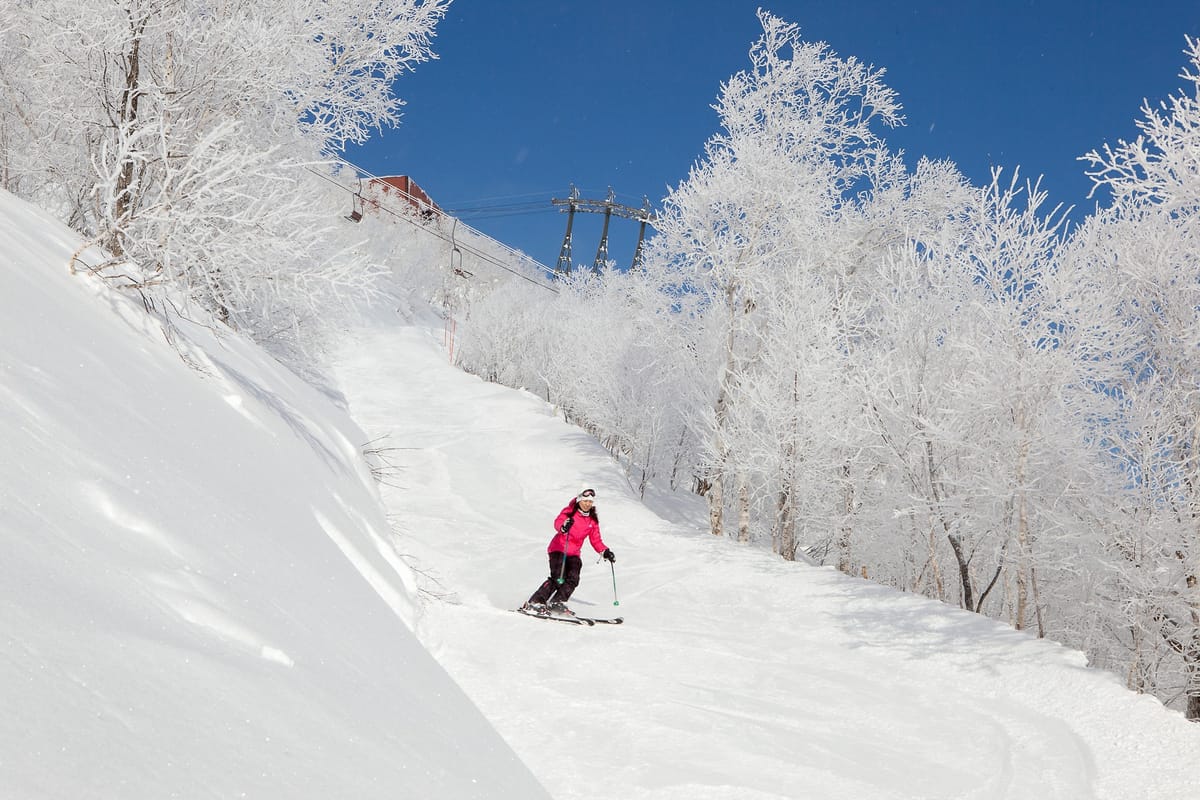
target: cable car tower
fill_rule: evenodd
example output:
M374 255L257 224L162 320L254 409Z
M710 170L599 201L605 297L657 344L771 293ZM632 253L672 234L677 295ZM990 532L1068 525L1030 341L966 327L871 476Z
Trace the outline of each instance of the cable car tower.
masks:
M609 188L607 200L596 200L580 198L578 190L573 184L568 199L552 199L552 205L563 207L568 216L566 230L555 269L556 276L566 276L572 271L572 233L574 214L578 211L604 214L604 222L600 241L592 267L592 272L598 274L608 259L608 233L610 220L613 215L640 221L639 234L631 269L638 269L641 265L646 224L653 224L654 216L648 198L644 198L644 203L640 209L616 203L613 188Z

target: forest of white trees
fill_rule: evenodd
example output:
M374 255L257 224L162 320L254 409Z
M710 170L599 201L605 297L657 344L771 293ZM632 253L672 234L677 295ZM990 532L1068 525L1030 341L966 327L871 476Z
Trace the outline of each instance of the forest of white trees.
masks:
M1072 229L1033 179L997 170L988 186L971 186L952 163L921 160L911 169L885 142L888 128L902 122L898 102L878 71L801 38L798 27L762 11L763 36L751 47L748 67L725 81L716 104L722 126L684 180L666 198L640 272L576 273L554 295L514 286L473 300L459 363L491 379L537 391L600 439L623 464L635 489L655 482L704 494L712 532L960 606L1086 651L1093 662L1200 721L1200 157L1200 44L1187 40L1187 89L1164 107L1142 109L1141 138L1087 154L1080 167L1113 195L1112 203Z
M1037 184L1012 168L975 187L951 163L921 160L912 167L887 145L887 130L903 122L899 101L879 70L802 39L798 27L763 11L747 67L723 83L716 105L722 127L663 205L640 271L576 272L548 289L542 277L484 242L465 265L454 220L439 218L425 225L348 224L335 154L399 119L398 77L433 56L430 39L450 0L368 0L349 6L324 0L42 0L0 4L0 187L49 208L112 255L106 262L71 264L142 295L155 314L194 313L245 332L300 368L342 307L365 295L384 268L445 313L458 364L490 380L537 392L608 446L637 490L652 484L705 496L712 533L963 607L1084 650L1094 663L1200 721L1200 42L1186 41L1186 89L1164 106L1141 109L1141 137L1086 153L1080 165L1113 200L1073 227Z

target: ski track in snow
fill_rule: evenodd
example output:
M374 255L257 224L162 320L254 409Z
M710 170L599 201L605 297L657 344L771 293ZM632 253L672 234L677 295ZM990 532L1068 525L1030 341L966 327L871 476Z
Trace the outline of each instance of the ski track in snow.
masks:
M437 330L380 325L362 329L339 357L336 372L353 416L372 438L387 435L396 472L382 492L403 550L451 600L426 603L417 631L424 641L557 800L779 800L804 797L986 799L1183 798L1186 781L1166 775L1181 764L1153 763L1154 743L1112 739L1134 707L1169 727L1182 721L1151 700L1124 692L1110 676L1084 669L1082 656L971 615L820 568L784 563L770 554L712 538L683 522L659 518L639 502L598 443L562 422L541 399L476 379L449 366ZM545 576L544 551L556 512L584 485L597 487L604 537L615 552L620 608L613 608L612 572L585 546L583 579L571 605L588 616L625 615L626 625L591 628L542 624L511 613Z

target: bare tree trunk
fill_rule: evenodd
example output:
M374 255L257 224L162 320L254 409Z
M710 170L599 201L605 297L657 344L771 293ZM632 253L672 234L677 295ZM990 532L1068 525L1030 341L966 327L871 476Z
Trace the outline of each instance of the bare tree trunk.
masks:
M686 428L681 428L681 433L675 449L669 481L669 488L673 491L677 488L679 476L679 468L682 462L683 456L683 448L686 438Z
M1015 627L1019 630L1026 629L1029 607L1032 603L1039 638L1044 638L1045 632L1043 616L1037 583L1032 531L1030 527L1027 485L1028 459L1031 444L1027 429L1027 418L1023 405L1018 405L1015 422L1023 437L1018 452L1015 478L1018 560L1016 580L1017 598Z
M1190 618L1190 633L1183 644L1182 653L1185 671L1187 699L1185 711L1186 718L1193 721L1200 721L1200 590L1200 576L1196 573L1195 558L1189 565L1186 552L1177 551L1175 555L1184 567L1188 611ZM1200 425L1193 425L1190 450L1189 493L1191 499L1192 545L1200 548L1200 533L1196 529L1196 524L1200 517L1200 505L1196 478L1197 470L1196 459L1200 449Z
M779 495L777 503L776 528L773 538L773 544L777 553L786 560L794 561L796 550L795 523L794 503L792 486L789 478L786 482Z
M134 19L130 13L131 39L128 52L124 56L124 87L116 104L112 121L120 137L131 135L138 120L138 108L141 95L140 80L140 47L148 18ZM118 258L124 255L122 235L135 204L134 196L136 167L135 159L125 153L118 175L115 189L112 219L113 228L110 232L106 244L111 253Z
M745 475L739 475L738 504L739 509L738 526L738 541L744 543L750 541L750 512L749 489Z
M969 560L965 556L960 535L949 533L949 526L943 519L943 525L958 565L962 592L962 599L963 607L969 610L975 611L972 582L969 570Z
M1144 693L1149 689L1143 652L1145 647L1141 628L1137 625L1133 625L1130 629L1133 653L1133 657L1127 672L1127 688L1139 693Z
M724 501L723 488L723 476L717 473L709 481L709 489L707 494L709 509L710 533L715 536L723 536Z
M795 487L796 461L800 450L799 435L799 411L800 400L799 383L800 377L798 371L794 371L790 438L784 446L782 456L783 469L780 492L777 499L775 528L772 533L773 549L785 560L794 561L797 547L796 540Z
M647 445L646 452L641 469L641 475L638 488L639 492L639 498L644 500L646 487L647 487L650 473L650 465L653 459L654 446L652 442Z
M1157 615L1156 621L1161 627L1161 631L1164 641L1182 659L1184 672L1184 692L1186 699L1185 715L1189 720L1200 721L1200 607L1191 602L1190 614L1191 624L1186 626L1164 614ZM1196 576L1188 576L1187 580L1189 587L1194 589L1196 584Z
M853 569L851 555L851 542L853 530L850 521L853 512L854 500L854 492L850 480L851 468L849 463L844 463L840 470L842 479L843 491L842 504L843 518L837 541L838 558L837 569L845 574L851 574Z
M1187 700L1185 714L1187 719L1200 722L1200 601L1197 597L1198 577L1193 573L1186 576L1186 584L1192 598L1189 603L1190 608L1191 628L1190 638L1184 648L1183 656L1185 668Z
M726 288L726 300L730 316L726 341L726 356L724 372L720 381L714 416L714 450L717 455L718 464L709 479L711 486L708 496L709 500L710 532L716 536L722 536L724 532L724 485L727 473L728 455L728 447L726 441L726 430L728 423L729 386L735 372L735 348L736 334L734 302L737 288L736 282L732 281Z
M944 582L937 557L937 544L940 539L937 532L937 526L931 517L928 535L928 548L926 562L915 582L914 589L919 590L928 572L928 581L932 582L934 591L932 596L941 601L945 600Z
M1016 474L1016 504L1018 559L1016 575L1016 584L1017 596L1014 626L1018 630L1024 630L1026 626L1026 617L1030 591L1027 580L1033 574L1032 551L1029 529L1027 501L1025 490L1025 470L1029 446L1028 439L1022 441L1018 454ZM1019 410L1017 416L1017 427L1023 430L1024 420L1023 411Z
M973 588L969 570L969 560L965 555L960 534L952 532L951 525L942 512L943 495L935 461L932 439L925 437L925 447L926 465L933 500L938 518L954 553L959 571L963 607L969 610L975 611Z
M722 536L724 532L724 504L725 460L726 452L723 431L726 415L726 392L723 385L718 396L716 411L716 434L715 449L719 455L719 464L705 479L709 485L707 496L709 505L710 533L715 536Z
M1037 634L1038 638L1045 638L1046 635L1043 608L1040 598L1040 592L1038 586L1036 568L1031 565L1030 570L1030 580L1035 618L1037 625Z

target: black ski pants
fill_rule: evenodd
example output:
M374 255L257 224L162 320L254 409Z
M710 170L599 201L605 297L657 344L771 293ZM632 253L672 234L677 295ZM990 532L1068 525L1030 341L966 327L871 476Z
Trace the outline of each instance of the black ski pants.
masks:
M530 598L530 602L544 604L552 602L567 602L579 583L582 564L582 556L567 556L561 552L549 552L549 558L550 576L534 593ZM557 583L560 577L564 580L562 584Z

